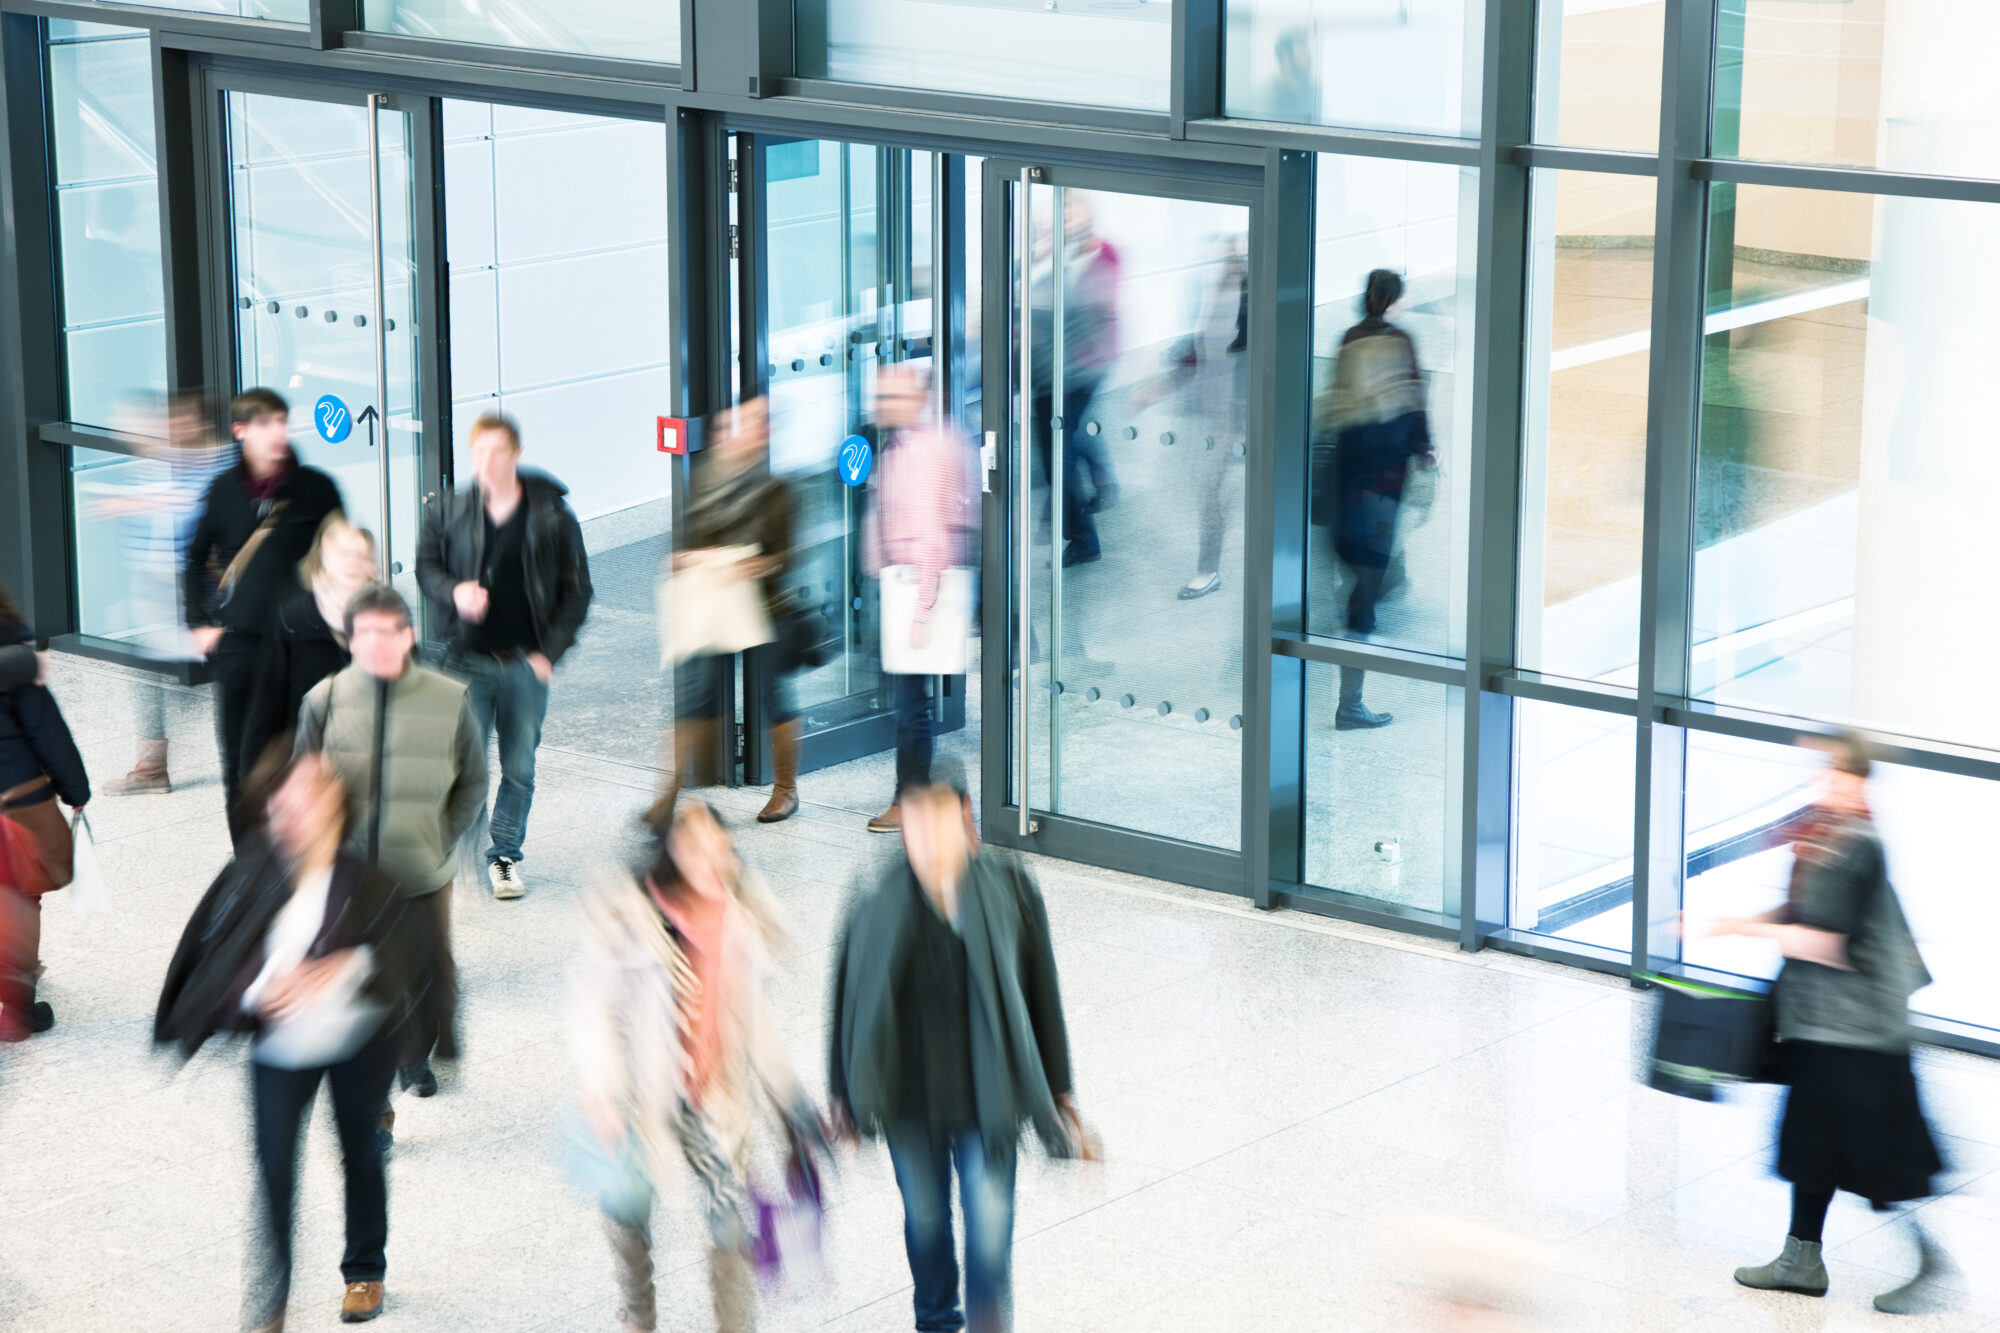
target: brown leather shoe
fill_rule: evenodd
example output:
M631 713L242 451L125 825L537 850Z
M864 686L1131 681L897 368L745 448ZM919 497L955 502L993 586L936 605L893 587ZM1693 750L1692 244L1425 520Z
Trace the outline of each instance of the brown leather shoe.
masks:
M795 813L799 807L797 780L802 728L800 722L795 720L774 726L771 733L775 772L770 799L757 816L758 821L764 823L780 822Z
M882 814L871 818L867 824L868 831L878 833L895 833L900 831L900 815L899 806L893 805Z
M354 1323L372 1320L382 1312L384 1297L384 1283L377 1281L348 1282L341 1307L340 1317L342 1322Z

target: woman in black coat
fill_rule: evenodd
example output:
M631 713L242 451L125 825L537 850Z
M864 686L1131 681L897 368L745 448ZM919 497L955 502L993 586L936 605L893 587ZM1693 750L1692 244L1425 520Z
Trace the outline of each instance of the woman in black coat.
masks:
M303 586L280 601L257 668L246 716L239 772L252 773L269 753L290 756L300 703L313 686L350 663L345 621L346 606L356 592L378 577L376 549L372 534L335 513L324 521L312 549L300 568Z
M19 1040L53 1026L53 1007L35 999L39 963L40 895L70 883L72 849L69 828L56 801L81 809L92 795L83 762L53 695L31 677L28 682L0 692L0 1040ZM33 636L4 586L0 586L0 646L32 648Z

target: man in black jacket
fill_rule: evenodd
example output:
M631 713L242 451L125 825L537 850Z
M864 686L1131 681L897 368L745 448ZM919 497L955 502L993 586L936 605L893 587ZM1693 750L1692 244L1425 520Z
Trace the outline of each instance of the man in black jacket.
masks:
M520 898L526 887L518 871L534 789L534 767L555 664L573 646L593 594L580 524L565 500L566 487L544 473L519 471L521 443L517 426L507 417L492 415L476 420L469 435L476 484L428 510L416 562L419 581L451 643L451 669L468 682L467 702L484 738L498 732L501 779L491 818L491 841L484 854L495 899Z
M267 388L253 388L237 396L231 404L232 432L241 452L237 465L219 473L209 487L183 568L183 600L196 643L209 661L216 686L216 710L227 811L232 841L244 827L239 805L244 727L255 674L278 602L299 587L297 571L326 515L343 507L338 488L329 475L301 464L290 446L286 400Z

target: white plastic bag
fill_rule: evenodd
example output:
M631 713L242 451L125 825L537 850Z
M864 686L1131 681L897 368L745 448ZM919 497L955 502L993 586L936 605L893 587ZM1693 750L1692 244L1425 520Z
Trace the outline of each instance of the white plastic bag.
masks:
M81 920L106 914L110 909L108 886L95 850L94 838L86 813L79 808L72 814L71 831L73 844L72 859L72 878L66 890L73 914Z
M971 571L960 566L942 571L929 622L930 635L923 647L912 647L911 636L918 609L918 574L913 566L900 565L883 568L880 578L881 631L881 661L884 672L914 675L960 675L968 672L971 611Z

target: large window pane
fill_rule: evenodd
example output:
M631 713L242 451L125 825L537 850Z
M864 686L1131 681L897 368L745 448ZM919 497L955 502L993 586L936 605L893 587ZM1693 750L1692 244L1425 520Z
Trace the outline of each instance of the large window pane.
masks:
M1992 892L1988 830L2000 822L2000 783L1900 766L1877 763L1867 793L1887 854L1889 872L1934 983L1911 998L1914 1012L1984 1027L2000 1027L2000 976L1992 969L1990 941L2000 929L2000 900ZM1813 751L1691 732L1688 745L1686 914L1695 927L1683 948L1686 963L1752 977L1772 977L1782 962L1770 941L1702 935L1699 923L1718 916L1757 914L1783 904L1794 861L1786 826L1813 800L1824 760Z
M1980 672L2000 640L1986 612L2000 560L2000 454L1992 446L1991 370L2000 354L2000 206L1718 184L1712 190L1695 575L1694 692L1720 701L1983 746L2000 745L2000 707Z
M60 262L59 271L68 418L79 423L161 435L166 385L160 240L149 47L143 31L55 20L50 26L48 54Z
M1173 2L1102 4L995 4L969 0L798 0L796 7L797 65L801 76L846 82L1163 112L1168 108Z
M1229 0L1227 18L1226 114L1235 117L1475 137L1479 132L1483 0Z
M1515 831L1510 926L1624 953L1631 949L1636 725L1631 717L1523 700L1515 709Z
M1653 259L1654 179L1597 173L1540 171L1532 179L1529 321L1526 342L1520 559L1519 661L1526 669L1630 684L1637 659Z
M1722 0L1718 17L1714 154L1722 156L1848 164L1900 171L1993 177L2000 174L2000 83L1993 78L1994 58L2000 51L2000 9L1986 0L1898 0L1894 3L1801 3L1797 0Z
M130 2L148 7L187 12L304 23L309 20L310 0L130 0Z
M1456 687L1314 663L1307 666L1305 880L1308 884L1448 917L1458 910L1453 851L1457 836L1462 746L1461 690ZM1363 692L1370 708L1393 715L1394 725L1376 729L1342 729L1336 721L1343 693Z
M655 0L489 0L367 0L365 22L368 30L488 45L677 64L681 57L680 4Z
M1545 0L1538 6L1540 30L1536 64L1535 138L1542 142L1642 152L1657 152L1666 0Z
M1450 166L1324 154L1319 158L1314 277L1314 404L1315 530L1311 544L1309 626L1312 632L1367 639L1435 654L1461 654L1470 451L1477 173ZM1365 302L1371 275L1381 269L1393 274L1403 290L1384 318L1370 317Z

